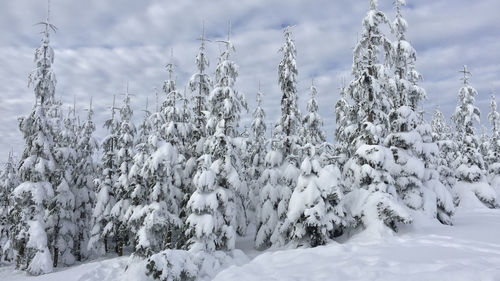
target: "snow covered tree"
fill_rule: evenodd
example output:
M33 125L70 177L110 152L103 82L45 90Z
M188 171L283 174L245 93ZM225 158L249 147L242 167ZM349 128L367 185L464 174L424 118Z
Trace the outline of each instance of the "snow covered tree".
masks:
M41 46L35 50L35 60L36 68L31 74L29 80L34 89L36 102L31 113L26 117L20 118L19 126L25 141L25 146L18 169L19 177L21 184L15 188L12 194L13 208L8 212L13 221L11 240L12 247L16 252L16 269L27 270L28 274L37 275L53 271L47 233L47 224L45 218L49 204L54 196L54 191L51 183L54 179L56 167L54 142L51 121L48 117L48 111L53 104L56 81L52 68L54 60L54 53L49 44L49 31L56 28L47 20L42 23L45 27Z
M109 231L106 227L111 218L111 210L115 203L115 193L113 187L117 179L118 168L117 163L118 137L118 133L120 124L115 117L115 112L118 108L115 107L115 97L113 97L113 103L111 109L111 118L105 121L104 127L108 130L108 134L103 140L101 146L103 150L101 158L102 174L96 193L96 200L92 215L92 228L89 241L87 248L92 255L101 256L109 251L108 243Z
M495 200L496 195L494 191L488 183L486 178L484 161L479 150L479 146L478 139L475 133L474 122L480 122L480 110L474 105L475 97L478 93L469 83L470 73L465 65L463 72L464 76L463 80L464 84L459 93L458 100L458 104L452 117L456 129L455 138L457 142L462 144L460 147L459 164L456 170L457 181L454 187L454 191L459 201L461 206L483 206L494 207L496 203Z
M264 169L266 152L266 134L265 113L262 107L262 93L259 86L259 90L257 93L257 106L253 113L253 119L251 125L252 133L249 146L248 157L249 162L247 175L248 173L249 188L252 194L251 198L254 202L254 207L257 202L257 199L260 193L261 187L260 178Z
M194 94L193 115L193 131L192 136L193 138L191 142L193 144L196 155L197 154L196 158L202 154L204 141L203 139L206 135L206 124L207 118L206 114L207 110L206 100L210 93L212 83L210 77L206 72L209 64L205 49L205 42L208 41L205 37L205 29L203 25L203 32L200 38L201 45L195 61L198 72L192 75L189 81L189 87Z
M350 156L348 147L349 149L350 140L352 137L352 130L357 127L352 123L351 105L349 104L345 86L344 83L344 79L342 79L342 84L340 90L340 98L335 105L335 109L336 125L334 136L335 136L334 149L335 153L338 158L337 161L341 170L342 170L345 163Z
M76 228L74 212L75 208L75 193L72 189L75 185L74 175L77 159L77 155L75 147L77 143L77 137L75 134L76 119L73 113L69 109L67 117L63 119L63 125L61 129L61 133L56 140L56 148L55 159L57 163L56 180L57 186L55 190L55 195L49 206L48 223L51 227L48 233L53 256L53 266L57 268L59 261L66 265L71 265L75 262L75 258L73 254L74 242L77 230Z
M275 130L283 135L283 154L288 159L296 158L292 160L295 161L297 166L300 159L300 147L302 143L299 136L301 129L301 116L297 102L297 78L298 72L296 62L296 52L295 43L292 38L291 27L285 27L284 32L285 42L279 50L283 53L283 57L278 66L278 81L282 93L281 104L281 116L275 129Z
M87 112L87 118L81 126L77 144L77 159L74 178L75 178L75 209L74 213L77 230L77 235L75 236L74 249L75 256L77 261L81 261L89 256L87 249L87 245L90 238L92 211L92 207L95 201L95 178L98 176L97 171L97 164L94 159L95 154L99 147L97 141L93 135L95 131L95 126L93 119L92 98Z
M132 191L129 174L133 164L134 148L134 138L136 129L131 120L133 112L130 106L130 96L127 89L124 98L122 107L120 109L120 122L117 141L117 149L116 166L118 169L117 173L118 177L113 187L116 202L113 206L110 213L110 220L106 226L104 231L107 235L111 235L116 242L115 251L119 256L123 256L123 247L127 245L130 232L130 228L125 215L130 205L130 198Z
M411 218L407 210L399 201L394 186L394 181L389 172L389 168L394 162L393 156L390 150L382 145L389 129L389 119L388 114L391 108L391 102L385 87L387 82L386 69L379 61L380 47L384 47L389 54L390 43L381 31L381 25L388 22L385 14L377 9L376 1L370 0L370 9L363 21L363 29L361 37L354 50L353 71L354 78L349 85L348 92L353 102L353 112L357 126L353 134L355 137L349 148L351 157L344 167L344 186L350 187L351 191L346 196L346 203L352 216L366 228L371 228L377 231L383 231L387 227L393 230L397 230L397 223L411 223Z
M488 163L489 170L488 171L489 182L492 187L496 189L498 195L500 193L500 115L497 110L497 105L495 99L495 97L492 93L490 104L490 111L488 115L488 119L491 124L491 134L489 143L490 143L488 151L486 160ZM497 196L497 199L500 200L500 197Z
M397 39L392 44L392 53L388 63L394 68L395 76L394 74L395 93L392 97L393 104L396 108L400 106L407 105L414 111L426 97L426 93L424 89L418 86L418 82L423 79L414 66L417 58L416 51L406 39L406 34L408 25L402 14L402 6L406 5L406 0L395 0L394 4L396 12L396 18L392 24L393 32Z
M149 188L151 179L143 177L144 166L147 158L151 153L151 148L148 142L148 139L151 134L152 127L150 121L151 113L148 109L148 100L146 101L146 107L143 121L139 127L138 131L139 131L135 147L136 152L133 158L133 164L130 170L129 176L130 178L130 184L132 191L130 195L130 204L125 214L125 218L128 222L130 226L131 234L130 240L134 242L134 252L136 247L138 236L138 230L142 224L142 217L137 217L136 214L143 211L142 210L147 203L148 186Z
M271 139L271 150L266 154L265 161L265 169L262 174L260 180L262 187L259 193L259 205L257 209L257 230L255 238L255 245L257 249L262 250L266 249L272 246L272 242L271 238L275 232L278 225L278 208L280 204L281 191L285 190L289 191L287 187L283 186L283 178L281 166L283 162L282 156L278 141Z
M456 160L457 161L459 153L459 149L457 144L453 138L451 129L446 122L442 113L438 108L436 108L433 117L431 125L432 125L432 135L433 141L437 143L439 150L439 155L437 169L440 176L440 181L445 185L447 189L452 190L452 189L456 182L455 175L455 170L457 166Z
M332 237L331 233L343 226L345 213L339 203L343 195L339 184L340 180L340 172L338 168L333 165L323 168L319 161L315 146L309 143L304 147L305 157L300 168L300 175L290 200L286 218L283 228L288 228L292 241L298 246L316 246L325 244Z
M17 175L17 171L12 152L10 152L6 163L0 174L0 263L5 262L11 262L14 258L14 253L12 248L10 239L11 235L11 229L16 226L12 224L12 220L9 215L9 210L14 207L11 201L11 194L15 187L19 186L19 180Z
M209 117L207 124L207 137L205 143L205 155L209 155L213 162L211 167L215 175L215 182L217 197L219 201L218 207L223 219L218 221L218 225L214 226L217 239L216 250L230 250L234 248L236 232L242 236L246 231L247 221L245 205L248 201L248 192L247 185L244 179L241 160L242 149L239 147L237 139L239 137L238 128L241 110L248 108L243 94L234 88L238 72L238 67L230 58L231 54L235 49L229 39L223 42L226 47L220 56L215 75L215 86L208 99Z
M189 249L193 251L203 251L212 252L216 250L219 243L218 231L221 231L220 227L223 216L219 208L219 201L217 191L216 176L212 168L212 164L210 159L210 155L204 155L198 159L199 168L192 182L196 187L196 191L192 194L188 203L188 207L190 210L190 214L186 221L188 228L186 233L190 238L188 242Z
M305 138L303 143L309 143L315 146L317 151L319 149L319 145L323 143L326 139L324 131L322 130L323 122L321 118L318 113L318 103L316 99L317 89L313 80L310 89L310 98L307 104L307 114L303 118L303 134Z

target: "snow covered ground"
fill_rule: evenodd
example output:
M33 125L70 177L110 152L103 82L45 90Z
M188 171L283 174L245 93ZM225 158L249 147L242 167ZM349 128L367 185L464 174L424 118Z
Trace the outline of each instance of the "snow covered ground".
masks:
M500 280L500 210L459 211L454 219L455 226L446 226L417 220L416 225L402 230L397 236L373 239L369 233L360 233L343 243L333 243L327 246L310 249L297 249L260 253L251 249L251 240L240 240L238 245L246 251L248 256L254 259L240 266L232 266L222 271L214 279L219 281L274 280L371 280L397 281L406 280L425 281L429 280L478 281L493 281ZM36 281L40 280L63 281L77 280L82 281L147 280L149 279L134 272L123 272L128 263L128 257L104 259L83 264L46 275L35 277L27 277L24 272L14 271L12 267L0 267L0 281Z

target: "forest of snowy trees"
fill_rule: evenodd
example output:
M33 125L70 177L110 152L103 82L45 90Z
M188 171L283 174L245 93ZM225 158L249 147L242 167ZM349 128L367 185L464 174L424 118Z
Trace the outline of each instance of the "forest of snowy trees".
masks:
M456 82L457 107L449 119L436 108L431 121L424 119L423 100L430 98L419 84L422 78L416 67L417 53L406 37L407 23L403 16L404 0L393 1L397 16L392 20L379 10L376 0L370 0L358 41L354 47L351 80L340 88L338 102L330 106L335 113L336 132L324 132L322 118L318 113L318 90L312 80L304 114L299 109L297 83L299 76L296 61L297 53L291 27L283 30L282 59L277 64L277 80L281 93L281 115L272 128L268 128L262 104L265 95L256 84L256 108L248 108L246 97L238 88L238 64L232 59L235 51L229 32L219 56L215 61L215 72L211 74L204 29L194 61L197 70L185 85L177 85L175 64L171 61L167 64L168 76L153 105L143 110L133 109L133 96L127 91L110 102L109 119L103 124L94 124L91 98L84 117L77 116L75 108L64 109L55 96L56 78L52 68L54 52L50 45L50 34L56 29L48 20L44 22L41 44L35 51L35 68L29 76L29 83L35 94L33 110L19 119L19 128L24 138L24 149L19 160L10 154L0 174L0 262L10 264L33 275L49 273L57 267L64 267L113 253L146 260L145 273L160 280L184 280L195 279L216 267L221 260L230 258L236 239L254 229L255 248L259 250L319 246L360 229L380 234L396 232L404 224L411 224L416 214L421 215L452 226L456 206L498 208L497 193L500 189L500 117L493 94L488 114L491 131L480 134L476 129L481 112L474 104L478 92L473 88L470 73L466 67L461 71L462 83ZM243 128L240 121L243 111L251 111L253 119L249 128ZM104 126L108 132L99 144L94 136L96 126ZM143 119L137 124L132 123L132 116L139 113ZM326 134L335 134L333 143L326 141Z

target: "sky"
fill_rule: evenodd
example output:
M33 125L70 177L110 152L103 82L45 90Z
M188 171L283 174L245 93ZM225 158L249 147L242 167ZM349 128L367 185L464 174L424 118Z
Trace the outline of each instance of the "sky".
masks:
M51 45L55 51L54 71L57 77L56 97L62 100L66 109L76 103L76 110L83 120L92 95L97 129L96 136L99 140L106 134L102 126L109 114L114 94L119 107L128 83L134 110L134 118L138 122L143 118L147 98L154 109L155 88L160 89L168 76L165 66L169 61L172 48L176 67L177 84L182 89L196 69L194 62L200 43L203 22L206 29L206 37L214 41L226 38L228 21L231 21L231 39L237 50L233 58L240 68L236 88L246 94L249 105L249 113L244 113L242 122L249 124L259 83L264 96L263 107L267 114L268 129L279 117L280 92L277 81L277 66L282 56L278 51L283 41L283 27L294 24L293 37L296 43L297 55L299 104L304 113L312 78L317 88L320 110L328 140L332 140L335 126L334 106L339 97L342 76L348 82L351 78L352 50L361 31L361 22L369 7L369 0L280 0L214 0L210 1L122 0L51 0L50 21L58 27L57 33L51 35ZM482 110L481 125L487 125L490 95L494 91L498 101L500 89L500 0L407 0L408 4L403 13L409 25L407 37L418 53L417 67L424 79L421 84L427 91L428 99L424 104L429 120L436 105L450 118L456 105L457 95L462 84L460 71L465 64L472 73L471 84L480 92L475 103ZM27 87L28 75L34 68L34 50L40 45L41 27L34 25L47 17L47 2L43 0L1 0L0 19L0 95L0 163L12 149L15 155L20 156L24 142L18 128L17 118L29 113L34 103L33 89ZM222 45L213 41L207 47L210 63L209 73L213 74ZM379 8L392 20L395 15L391 0L379 0ZM160 92L160 100L165 96Z

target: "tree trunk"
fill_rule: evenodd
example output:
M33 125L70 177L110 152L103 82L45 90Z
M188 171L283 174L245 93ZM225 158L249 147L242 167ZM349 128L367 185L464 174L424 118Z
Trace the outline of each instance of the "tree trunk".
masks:
M57 267L58 263L58 248L56 247L54 247L53 256L53 266L54 268Z

